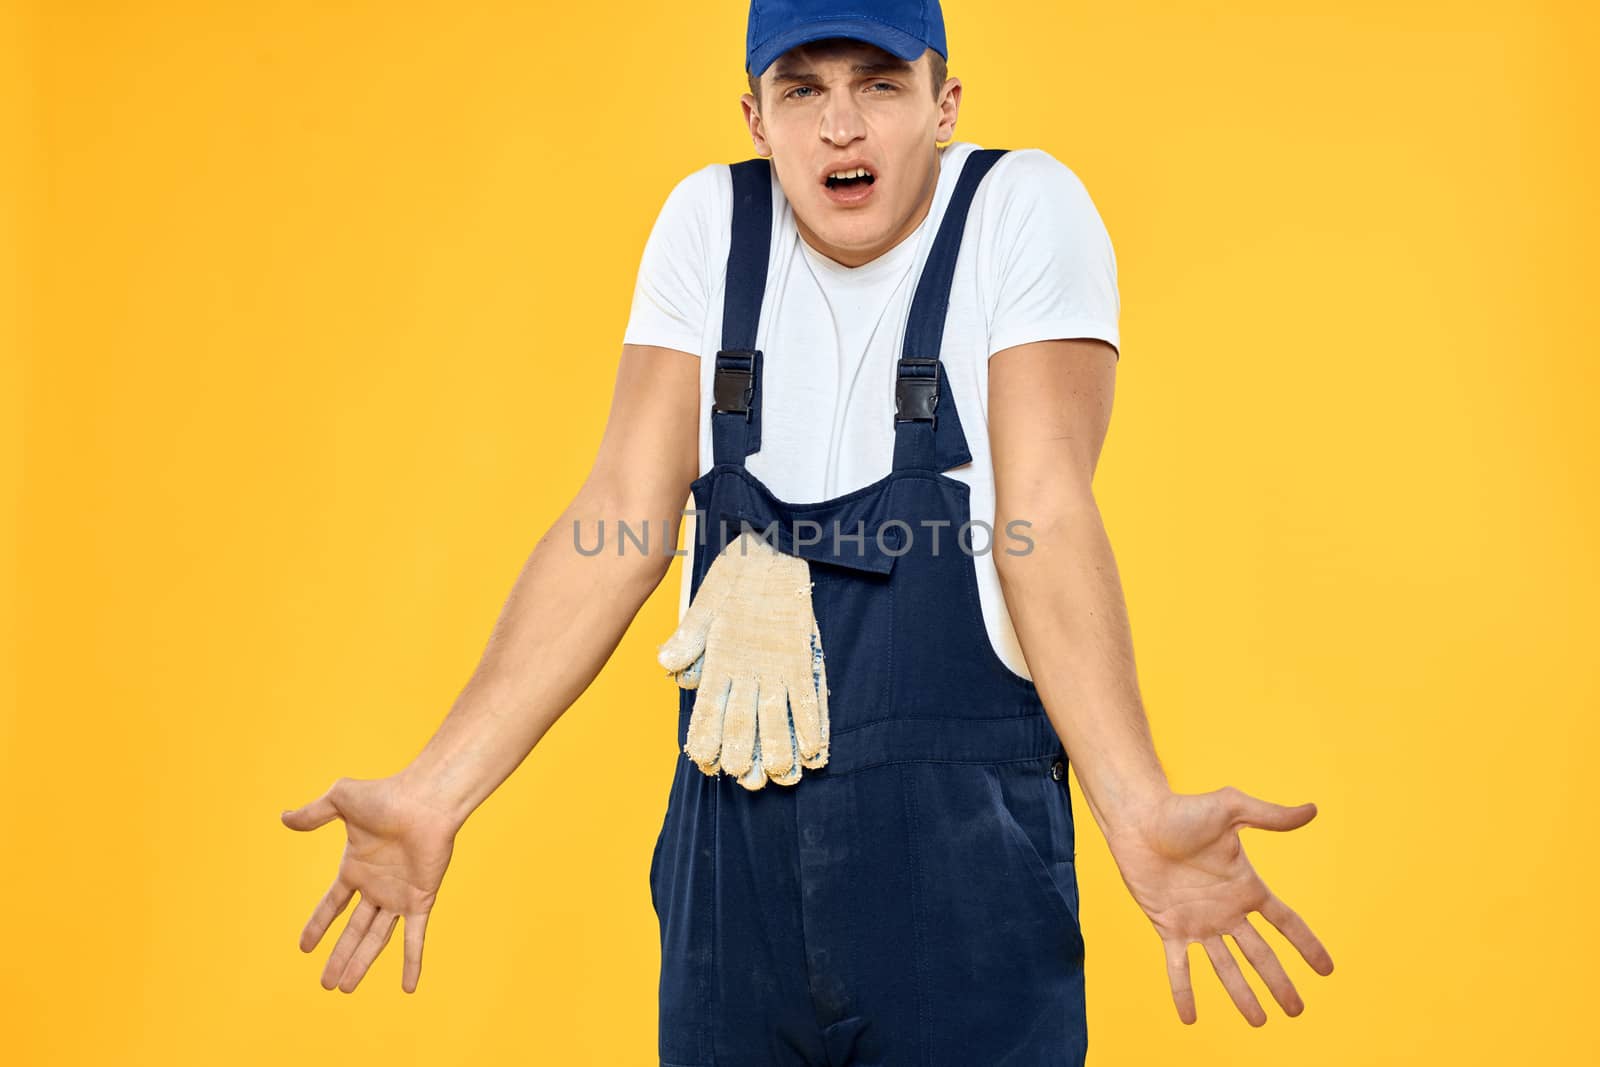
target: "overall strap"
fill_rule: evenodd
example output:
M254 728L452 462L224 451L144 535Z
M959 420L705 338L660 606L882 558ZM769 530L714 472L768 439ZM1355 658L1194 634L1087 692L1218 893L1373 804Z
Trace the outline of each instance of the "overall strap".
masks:
M760 449L762 353L755 347L768 269L772 224L771 165L767 158L756 157L729 165L732 179L733 204L731 242L728 257L721 347L715 358L711 418L714 464L744 465L746 456Z
M893 469L924 469L939 472L972 460L940 355L952 281L968 213L976 188L990 169L1009 149L978 149L968 154L920 277L909 312L902 354L897 365L894 423L895 437Z

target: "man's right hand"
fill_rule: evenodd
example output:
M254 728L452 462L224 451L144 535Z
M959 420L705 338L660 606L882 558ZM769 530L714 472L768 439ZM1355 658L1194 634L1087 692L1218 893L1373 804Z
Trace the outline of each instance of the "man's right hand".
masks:
M323 795L301 807L283 812L280 820L293 830L311 831L338 817L346 826L347 842L336 877L300 934L301 951L312 952L357 891L361 896L323 971L322 987L352 992L387 943L397 919L405 918L402 990L414 993L419 980L426 923L451 856L457 825L419 799L401 775L378 779L339 778Z

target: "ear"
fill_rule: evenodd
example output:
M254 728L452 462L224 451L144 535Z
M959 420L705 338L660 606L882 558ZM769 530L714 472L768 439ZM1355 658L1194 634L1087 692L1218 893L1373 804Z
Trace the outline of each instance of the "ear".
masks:
M953 138L958 116L962 87L958 78L948 77L941 91L938 103L940 119L935 138L936 142L943 143Z
M762 118L756 107L756 98L748 92L741 96L741 104L745 120L758 155L764 157L770 157L773 151L764 136Z

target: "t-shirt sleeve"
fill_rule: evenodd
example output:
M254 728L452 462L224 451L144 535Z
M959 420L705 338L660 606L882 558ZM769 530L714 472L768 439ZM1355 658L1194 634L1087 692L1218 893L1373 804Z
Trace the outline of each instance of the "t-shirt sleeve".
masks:
M999 179L989 209L997 213L987 264L980 266L986 285L989 317L989 355L1016 345L1058 338L1098 338L1112 345L1120 357L1120 306L1115 255L1107 230L1084 184L1071 169L1041 149L1013 151L1015 159L1002 158L996 167L1007 164L1007 171L991 175Z
M664 347L699 355L708 309L708 254L710 207L715 176L709 166L686 176L674 186L660 209L641 257L623 343Z

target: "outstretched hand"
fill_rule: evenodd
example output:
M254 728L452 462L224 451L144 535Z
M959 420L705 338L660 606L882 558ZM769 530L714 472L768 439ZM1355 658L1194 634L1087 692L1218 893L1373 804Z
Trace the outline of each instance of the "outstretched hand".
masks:
M359 901L330 956L320 981L324 988L352 992L386 944L399 918L405 918L402 990L414 993L419 980L425 927L451 856L456 827L410 793L401 778L366 779L339 778L322 796L299 808L283 812L280 820L291 829L310 832L337 817L344 822L348 840L337 874L300 935L301 951L312 952L357 891Z
M1125 884L1157 929L1164 945L1169 982L1179 1017L1188 1025L1197 1019L1186 946L1199 941L1237 1008L1254 1027L1266 1024L1266 1015L1221 936L1230 934L1288 1016L1297 1016L1305 1007L1274 952L1246 918L1255 910L1283 934L1318 975L1332 973L1332 958L1304 921L1269 890L1247 860L1237 833L1242 826L1283 831L1303 826L1317 814L1315 804L1283 806L1252 797L1231 786L1201 794L1169 794L1131 824L1107 838Z

